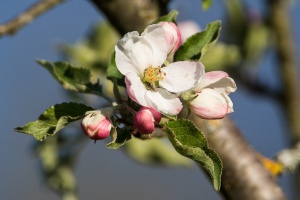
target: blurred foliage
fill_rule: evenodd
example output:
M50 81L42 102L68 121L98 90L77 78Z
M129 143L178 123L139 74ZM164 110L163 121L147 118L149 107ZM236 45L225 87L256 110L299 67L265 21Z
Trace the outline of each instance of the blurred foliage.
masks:
M53 137L48 138L45 142L39 142L34 145L34 151L36 155L40 158L41 170L43 176L48 186L61 196L63 200L77 200L77 186L76 179L73 173L73 168L76 163L76 159L79 153L84 141L87 141L86 137L84 137L80 131L76 133L72 132L72 137L67 137L67 132L65 128L63 133L59 134Z
M212 4L212 0L202 0L202 8L203 10L207 10Z
M143 140L133 137L130 141L126 143L125 148L126 153L132 157L130 158L132 158L140 163L149 164L147 165L170 166L181 166L190 168L193 167L193 162L189 159L177 153L171 145L169 141L167 140L154 138L150 140Z
M220 42L219 42L202 58L201 62L205 65L206 71L221 70L227 71L225 67L231 67L236 66L240 63L241 57L239 49L236 45L230 45Z
M248 8L242 1L238 0L226 0L227 14L225 21L224 42L228 44L235 45L239 49L241 57L241 64L245 64L244 67L246 66L246 63L252 63L251 66L256 66L257 62L261 59L264 53L271 43L272 41L272 35L268 24L258 10Z

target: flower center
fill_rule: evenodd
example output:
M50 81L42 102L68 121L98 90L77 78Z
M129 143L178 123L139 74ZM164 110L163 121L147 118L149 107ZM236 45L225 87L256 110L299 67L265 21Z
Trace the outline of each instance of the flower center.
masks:
M161 66L156 67L158 68L153 68L151 64L146 70L145 68L143 79L142 77L142 81L145 85L148 91L149 90L156 91L155 88L158 87L159 87L159 81L163 80L164 76L166 76L166 73L162 73L161 70Z

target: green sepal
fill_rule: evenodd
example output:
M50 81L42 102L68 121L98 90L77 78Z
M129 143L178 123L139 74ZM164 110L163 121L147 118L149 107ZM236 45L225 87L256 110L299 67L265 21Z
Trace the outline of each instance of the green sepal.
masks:
M219 35L221 28L221 21L217 20L208 24L205 30L201 32L195 34L188 38L184 44L177 50L174 56L174 60L176 61L193 60L200 60L207 52L216 42L219 36Z
M215 190L219 190L221 185L222 163L218 155L212 149L208 148L207 141L204 135L195 125L192 121L185 119L180 119L176 121L170 121L164 124L165 129L168 135L170 141L178 153L195 161L201 166L210 174Z
M125 128L121 129L114 128L112 131L111 135L112 139L112 142L108 143L107 146L108 148L113 149L117 149L125 144L125 142L131 139L131 132Z
M65 89L76 92L86 93L90 93L100 95L102 94L102 88L98 80L96 83L92 83L91 80L91 74L89 69L83 68L74 67L72 64L65 62L51 62L44 60L37 60L37 63L46 68L53 76Z
M25 126L15 128L15 131L28 134L33 136L37 140L41 141L45 140L48 136L52 136L62 129L70 123L80 119L84 117L86 111L94 110L94 109L83 104L71 102L67 103L65 102L63 103L54 105L47 109L44 113L39 116L38 120L27 123Z
M171 11L166 15L160 17L150 24L156 24L160 22L172 22L176 24L176 18L178 14L178 11L174 10Z

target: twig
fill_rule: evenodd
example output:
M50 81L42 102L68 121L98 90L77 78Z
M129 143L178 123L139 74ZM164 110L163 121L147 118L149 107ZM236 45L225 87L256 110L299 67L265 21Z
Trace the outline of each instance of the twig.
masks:
M278 58L279 63L279 67L281 71L281 76L284 87L283 101L287 116L287 121L291 131L291 137L294 144L300 141L300 125L299 121L300 117L300 99L297 66L295 55L295 43L292 34L291 21L289 17L289 3L285 0L268 0L269 5L270 9L270 23L275 35L277 47L276 47Z
M33 5L18 16L13 19L10 21L1 25L0 26L0 37L1 37L5 35L11 35L15 34L18 30L24 26L29 23L40 15L42 14L53 7L61 3L66 0L41 0Z
M161 14L160 11L161 10L159 6L160 5L158 0L151 0L153 1L145 0L113 0L115 1L107 0L90 0L98 9L105 14L107 18L110 22L117 30L121 35L123 35L128 32L135 30L141 33L147 25L148 25L152 22Z
M300 125L299 121L300 117L300 99L297 66L295 55L295 42L292 36L292 29L289 10L289 3L284 0L268 0L270 11L270 23L275 35L277 44L277 53L278 57L279 65L281 72L282 81L284 86L284 93L283 106L286 112L287 123L290 130L291 141L295 144L300 142ZM296 171L296 183L297 199L300 199L300 192L298 189L300 185L300 167Z

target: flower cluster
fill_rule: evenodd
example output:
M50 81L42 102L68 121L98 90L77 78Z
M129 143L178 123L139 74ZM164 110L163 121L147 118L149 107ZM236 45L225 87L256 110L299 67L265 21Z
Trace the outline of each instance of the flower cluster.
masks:
M236 86L234 80L229 77L227 73L220 71L216 71L205 73L204 67L201 62L191 61L186 61L172 62L174 54L181 44L181 35L177 26L171 22L160 22L160 23L148 26L141 35L135 31L127 33L115 46L115 59L118 70L125 76L126 89L128 96L142 107L134 116L134 126L137 131L143 134L149 134L153 132L155 127L159 122L161 118L161 114L168 116L175 116L181 111L185 102L197 116L206 119L218 119L222 118L228 113L233 112L233 104L228 95L236 90ZM99 111L96 111L87 115L82 123L82 127L85 133L92 139L96 140L106 138L110 133L112 125L108 118Z
M176 115L183 109L181 95L191 90L195 95L187 102L192 110L201 118L212 119L218 119L233 111L232 104L228 94L236 90L235 82L224 72L213 72L205 73L203 64L199 62L188 61L170 62L175 51L179 48L181 41L181 36L179 30L175 24L171 22L159 22L161 23L148 26L141 35L136 31L128 33L121 39L115 47L116 57L115 55L116 64L119 70L125 77L126 87L128 95L132 100L144 107L151 108L165 115L172 116Z

